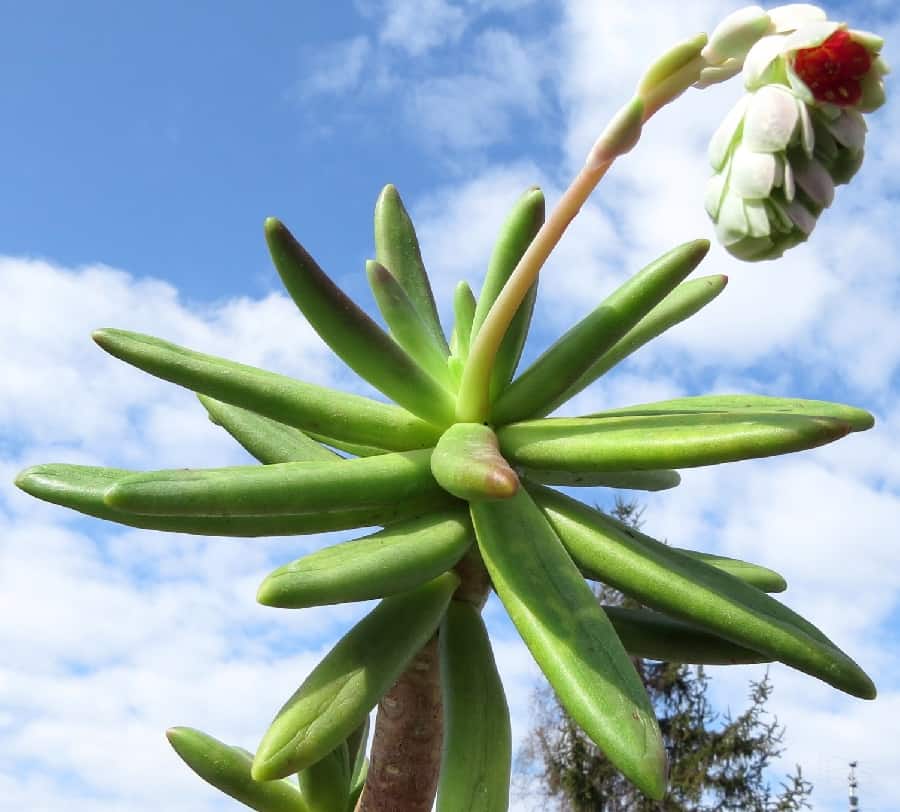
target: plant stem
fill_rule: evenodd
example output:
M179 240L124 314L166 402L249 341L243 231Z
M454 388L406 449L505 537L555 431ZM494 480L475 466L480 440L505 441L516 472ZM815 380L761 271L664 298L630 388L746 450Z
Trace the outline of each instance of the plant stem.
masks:
M379 703L367 779L357 807L358 812L430 812L436 795L441 756L443 724L438 647L436 634L415 657L397 682Z
M496 353L514 315L553 249L590 194L612 164L613 158L597 164L586 164L574 179L520 260L489 312L473 341L463 373L458 396L457 419L461 422L485 422L489 413L489 382Z

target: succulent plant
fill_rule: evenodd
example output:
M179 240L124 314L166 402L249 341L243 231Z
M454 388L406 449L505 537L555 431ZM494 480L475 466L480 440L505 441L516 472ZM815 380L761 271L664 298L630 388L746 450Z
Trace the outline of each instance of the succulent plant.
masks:
M516 375L537 293L537 271L572 216L615 157L632 148L647 117L716 66L700 58L705 36L677 46L649 70L635 96L596 144L584 169L545 224L542 191L530 188L516 203L501 230L478 297L462 282L454 297L455 325L446 340L412 223L394 186L384 188L375 209L375 257L365 268L387 332L343 293L277 219L266 221L265 234L275 266L300 311L340 358L392 403L332 390L123 330L102 328L93 335L100 347L125 362L197 393L211 420L232 435L262 465L139 472L64 464L38 465L19 474L17 485L38 498L132 527L218 536L279 536L381 526L382 530L325 548L275 569L259 586L259 602L289 609L379 598L377 606L345 635L285 702L253 755L186 727L167 733L175 750L202 778L252 808L266 812L371 809L430 809L436 792L438 810L507 809L511 755L510 715L480 610L492 589L569 713L628 778L653 799L665 794L666 758L654 712L630 659L636 656L695 663L783 662L856 697L874 698L874 685L856 663L814 626L768 594L785 589L784 578L760 565L668 546L553 487L605 486L657 491L679 485L677 470L812 449L874 424L863 409L818 401L747 395L713 395L634 405L575 418L546 417L654 337L699 311L722 291L727 279L719 274L685 281L709 250L706 240L688 241L649 263ZM605 609L596 602L589 580L603 581L641 602L645 610ZM370 766L366 758L369 714L378 706Z

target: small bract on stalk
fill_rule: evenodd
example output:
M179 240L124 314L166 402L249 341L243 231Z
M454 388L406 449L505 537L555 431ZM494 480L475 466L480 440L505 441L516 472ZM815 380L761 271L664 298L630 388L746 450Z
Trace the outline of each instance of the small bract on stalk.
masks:
M230 468L141 472L58 463L33 467L19 474L17 485L38 498L132 527L218 536L278 536L378 526L382 529L279 566L259 587L257 599L267 606L294 609L379 598L379 604L344 636L286 700L253 755L186 727L167 733L175 750L202 778L249 807L266 812L349 812L353 810L427 810L492 812L508 808L511 744L509 713L481 610L492 588L570 715L630 780L652 799L666 793L666 759L656 717L630 658L637 656L693 663L783 662L854 696L873 699L876 689L861 668L816 627L768 594L785 590L785 579L763 566L662 544L550 486L602 486L658 491L679 485L678 469L805 451L874 425L869 412L822 401L735 394L681 398L570 418L545 417L660 333L695 314L722 292L727 279L719 274L685 281L709 251L706 239L691 240L650 261L517 375L543 264L582 204L616 158L634 148L649 117L690 88L716 83L743 71L749 94L712 140L716 175L706 200L721 239L736 256L769 259L807 235L836 183L846 182L858 168L864 132L861 115L883 102L880 39L828 21L812 6L785 6L767 13L755 6L732 15L713 32L675 45L648 69L637 89L593 147L582 170L546 220L542 191L527 189L502 226L479 296L461 282L454 299L455 325L448 341L442 328L412 222L394 186L383 189L375 208L375 257L365 270L387 332L342 292L279 220L268 219L264 230L275 266L301 312L341 359L395 404L339 392L119 329L98 329L93 338L107 353L195 392L211 418L263 464ZM603 611L586 580L601 580L648 607L630 612ZM378 706L373 746L366 757L370 712Z

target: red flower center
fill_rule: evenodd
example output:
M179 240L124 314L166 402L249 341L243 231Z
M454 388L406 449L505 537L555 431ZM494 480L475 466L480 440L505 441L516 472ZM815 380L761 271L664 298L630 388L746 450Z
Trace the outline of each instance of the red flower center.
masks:
M871 69L871 56L864 46L852 40L848 32L839 29L818 46L797 51L794 60L794 70L809 88L816 100L843 106L851 106L859 102L862 92L860 81Z

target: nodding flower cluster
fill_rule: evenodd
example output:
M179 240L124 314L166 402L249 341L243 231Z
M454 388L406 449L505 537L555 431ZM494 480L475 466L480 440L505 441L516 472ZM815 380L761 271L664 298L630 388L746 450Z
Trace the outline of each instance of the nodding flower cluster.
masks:
M753 6L731 14L715 29L701 55L707 63L696 86L706 87L742 72L747 93L728 114L710 141L709 157L715 173L708 183L705 204L721 243L737 258L756 261L779 258L785 250L808 239L820 213L832 203L835 186L849 182L862 163L867 126L861 114L872 112L885 102L883 79L889 68L880 55L884 40L871 33L849 29L844 23L829 21L824 11L809 4L792 4L767 11Z

